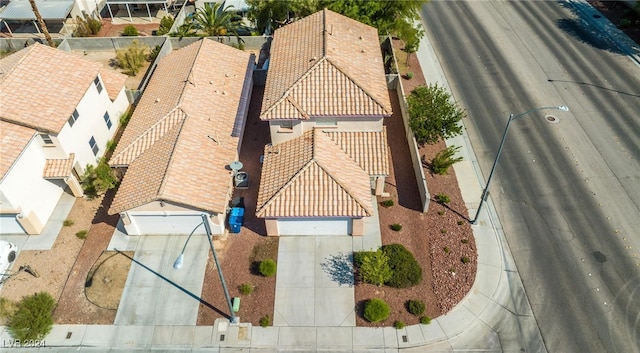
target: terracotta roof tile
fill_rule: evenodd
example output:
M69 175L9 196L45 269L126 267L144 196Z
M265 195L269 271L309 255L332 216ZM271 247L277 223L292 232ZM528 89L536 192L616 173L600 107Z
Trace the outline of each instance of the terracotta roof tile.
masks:
M331 11L324 10L276 30L271 49L271 60L265 88L261 119L265 120L278 119L305 119L311 116L339 115L346 116L352 115L359 116L365 115L390 116L392 111L385 76L382 56L376 29Z
M386 128L384 125L382 131L375 132L369 131L365 132L355 131L324 131L327 136L332 140L350 157L364 170L371 176L380 175L389 176L389 153L387 139Z
M56 179L68 177L70 176L72 171L73 165L75 161L75 154L71 153L68 158L64 159L47 159L43 173L43 178L48 179Z
M37 43L0 60L0 117L5 120L56 133L60 132L67 120L97 76L103 69L101 64ZM103 75L103 80L111 95L117 85L124 82L125 76L115 72Z
M117 213L139 206L154 200L165 200L211 212L225 212L232 180L230 173L225 167L236 158L239 138L232 135L248 65L254 61L253 55L207 39L203 39L179 50L173 52L161 60L128 125L110 163L114 165L129 165L110 212Z
M36 133L34 129L11 123L0 120L0 180L3 179L6 174L19 156Z
M363 217L372 215L369 175L320 130L316 129L305 133L299 137L274 146L267 146L265 150L256 216L261 217L329 217L333 216L352 217Z

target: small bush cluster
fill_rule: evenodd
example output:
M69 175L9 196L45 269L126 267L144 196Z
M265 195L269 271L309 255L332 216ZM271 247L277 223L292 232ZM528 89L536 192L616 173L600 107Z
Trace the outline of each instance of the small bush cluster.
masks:
M438 210L438 215L442 216L446 213L445 212L444 210L440 210L439 212Z
M86 14L85 13L84 18L76 15L76 27L73 33L73 37L87 37L96 35L100 30L102 26L102 22L98 19L96 19Z
M426 308L426 306L424 302L419 300L408 300L406 303L407 309L410 313L416 316L419 316L423 314Z
M469 257L465 256L464 255L461 259L462 263L466 264L470 262L470 261Z
M461 240L462 243L466 244L470 241L469 240L465 238Z
M426 325L430 324L431 322L431 318L427 316L424 316L420 318L420 323Z
M79 231L75 234L77 238L82 239L86 239L88 231L83 229Z
M127 25L123 30L122 36L139 36L139 33L137 29L132 25Z
M448 247L444 247L444 249L443 249L445 253L448 253L446 254L450 253L450 249Z
M390 225L390 228L394 231L400 231L402 229L402 225L397 223L395 224Z
M275 275L276 273L276 264L274 260L268 259L260 262L259 267L259 271L262 276L266 277L270 277Z
M159 28L156 32L157 35L160 36L167 34L170 30L174 23L174 19L170 16L165 16L161 19Z
M260 326L264 328L265 327L269 326L273 323L271 323L271 319L269 315L268 314L264 316L260 319Z
M399 329L403 329L406 325L403 321L395 321L393 325L394 328Z
M124 70L127 75L133 76L137 75L144 64L147 58L147 53L150 49L146 46L141 44L138 40L134 40L130 46L125 49L117 50L116 55L116 60L120 68Z
M383 207L387 207L387 208L392 206L394 205L394 201L391 199L387 200L385 200L380 202L380 203Z
M445 194L441 193L440 193L435 196L435 200L439 203L444 204L448 203L451 201L449 196Z
M438 152L431 162L431 168L433 172L439 175L449 174L448 173L449 168L454 164L463 160L463 157L452 158L455 154L460 148L460 146L454 146L452 145Z
M7 327L9 332L14 339L22 341L37 340L41 340L51 331L53 324L53 310L55 306L55 300L48 292L40 292L35 294L25 297L18 303L15 311L9 317L9 322Z
M446 234L448 232L447 229L443 228L440 230L441 234Z
M364 310L364 316L367 321L374 323L382 321L388 318L390 313L390 309L387 303L383 300L374 298L369 300L365 303Z
M379 286L383 285L386 281L390 279L393 274L388 262L389 260L382 250L379 249L374 252L366 252L359 261L358 270L358 274L361 280L366 283L370 283Z
M422 269L412 253L408 251L405 247L400 244L390 244L382 247L382 250L389 259L388 263L393 272L392 277L384 284L397 288L404 288L416 285L420 283L422 279Z
M67 227L74 225L76 223L71 219L66 219L63 221L63 225Z
M415 75L411 72L407 72L405 76L405 77L407 80L411 80L414 76Z
M465 222L462 220L458 220L457 223L459 226L463 225Z
M81 184L84 192L89 198L94 198L106 192L106 191L115 187L117 182L116 176L104 157L98 161L97 166L89 165L85 168L85 172L82 178Z
M253 292L254 288L252 284L248 283L244 283L239 286L239 292L244 295L249 295Z

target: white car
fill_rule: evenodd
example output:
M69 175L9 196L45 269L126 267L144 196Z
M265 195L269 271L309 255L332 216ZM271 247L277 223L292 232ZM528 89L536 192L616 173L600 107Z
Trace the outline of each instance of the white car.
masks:
M0 239L0 279L6 275L8 275L7 271L15 259L16 259L18 247L12 243Z

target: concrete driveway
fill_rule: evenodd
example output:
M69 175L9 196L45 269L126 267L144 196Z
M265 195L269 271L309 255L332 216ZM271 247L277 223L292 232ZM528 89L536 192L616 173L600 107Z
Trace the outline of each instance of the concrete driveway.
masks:
M179 270L173 269L173 264L183 247L188 236L141 236L137 244L134 259L150 269L146 269L137 263L132 263L118 309L115 321L115 325L196 325L199 301L177 287L181 287L199 297L201 293L205 270L210 248L206 236L197 236L193 235L186 248L183 268ZM160 277L160 275L175 283L175 286ZM156 276L151 270L158 272Z
M293 236L291 237L281 237L279 241L278 268L276 283L276 293L273 326L355 326L355 311L352 262L353 241L351 236Z

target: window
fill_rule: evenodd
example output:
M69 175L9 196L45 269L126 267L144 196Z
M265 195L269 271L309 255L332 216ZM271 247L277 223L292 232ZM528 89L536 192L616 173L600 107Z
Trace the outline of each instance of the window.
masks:
M45 145L52 145L54 144L52 139L51 138L49 134L43 134L45 133L41 134L40 135L40 136Z
M73 126L76 121L77 121L79 117L79 113L78 113L77 109L74 109L74 111L70 117L69 116L68 122L71 127Z
M99 76L96 76L95 80L94 78L94 83L97 89L98 93L101 93L103 88L99 78Z
M109 130L112 126L112 123L110 119L109 113L107 112L105 112L104 117L104 119Z
M92 150L94 155L97 156L99 149L96 142L94 137L91 137L89 144Z
M279 129L280 132L292 132L293 130L293 122L290 120L284 120L280 122Z
M316 120L315 122L317 126L323 126L328 127L337 126L337 120L334 118L316 118Z

